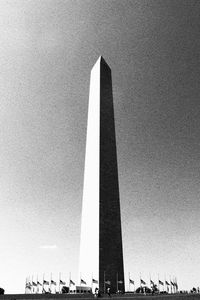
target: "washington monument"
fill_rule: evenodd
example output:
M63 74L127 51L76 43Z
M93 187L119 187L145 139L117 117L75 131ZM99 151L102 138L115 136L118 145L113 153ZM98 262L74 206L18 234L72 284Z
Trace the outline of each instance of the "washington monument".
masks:
M88 286L92 284L96 286L103 292L109 287L112 293L118 290L124 291L124 277L123 254L121 226L120 205L117 161L116 142L114 116L111 70L108 65L101 56L94 66L91 71L89 101L87 131L84 178L82 208L80 255L79 270L80 278L84 280Z

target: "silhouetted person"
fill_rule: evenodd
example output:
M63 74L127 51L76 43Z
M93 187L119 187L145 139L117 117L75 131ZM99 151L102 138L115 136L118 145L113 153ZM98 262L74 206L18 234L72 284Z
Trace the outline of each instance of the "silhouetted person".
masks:
M111 297L110 288L109 286L107 289L107 293L109 297Z
M0 288L0 295L3 295L5 291L3 288Z
M95 288L94 297L97 298L98 297L98 293L99 291L97 287Z

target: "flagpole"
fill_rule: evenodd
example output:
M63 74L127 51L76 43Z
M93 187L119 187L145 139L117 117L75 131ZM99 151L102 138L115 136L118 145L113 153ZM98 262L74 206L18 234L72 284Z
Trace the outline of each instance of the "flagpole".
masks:
M170 293L170 290L169 285L171 284L168 284L167 287L167 292ZM169 273L168 276L169 278ZM169 283L169 282L168 281L168 283Z
M93 292L93 272L92 274L92 281L91 286Z
M38 273L37 276L37 288L36 293L38 293Z
M174 277L175 286L176 294L177 292L176 279L176 277Z
M172 278L172 292L174 295L174 289L173 280L173 276Z
M140 293L142 293L141 278L141 272L140 275Z
M70 293L71 280L71 272L69 272L69 291Z
M32 293L32 289L31 276L29 276L30 288L31 286L30 291L30 293Z
M26 288L28 284L28 277L26 277L26 281L25 290L25 294L27 290Z
M169 292L169 287L167 283L166 282L167 288L167 295ZM168 280L167 282L169 283Z
M32 278L31 282L32 280L31 289L31 295L33 292L33 276L32 274Z
M128 273L129 275L129 293L130 291L130 272Z
M176 281L176 277L174 277L175 286L175 290L177 294L177 288Z
M177 281L177 277L175 277L176 287L176 292L178 292L178 286Z
M174 286L174 291L176 294L176 289L175 280L175 276L173 280Z
M29 288L29 292L30 290L30 276L28 276L27 279L27 284Z
M61 277L61 273L59 271L59 295L60 293L60 283Z
M51 294L51 284L52 276L52 272L50 276L51 277L50 280L50 285L49 290Z
M116 275L117 279L117 293L118 291L118 271Z
M40 283L38 286L38 293L40 293ZM37 278L37 285L39 281L38 280Z
M31 286L29 284L29 277L26 278L27 282L27 286ZM27 290L26 289L26 291L27 291Z
M164 291L164 285L165 285L163 281L163 293Z
M174 293L176 293L175 284L174 286L175 281L175 277L173 277L173 283Z
M104 272L104 295L105 293L105 270Z
M30 276L28 276L28 280L29 286L30 287L29 290L31 293L31 281Z
M171 279L171 275L170 278L170 289L172 295L172 288Z
M43 278L42 289L42 293L44 293L44 272L43 274Z
M176 287L175 280L175 276L174 279L174 284L175 294L176 292Z
M149 272L150 282L150 290L151 288L151 274Z
M176 294L178 291L177 278L175 277L176 290Z
M27 278L26 276L25 288L25 294L26 294L27 282Z

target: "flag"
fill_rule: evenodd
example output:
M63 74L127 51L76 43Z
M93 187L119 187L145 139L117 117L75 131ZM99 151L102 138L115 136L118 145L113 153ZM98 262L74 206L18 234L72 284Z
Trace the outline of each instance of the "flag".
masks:
M140 280L141 284L146 284L146 282L141 279Z
M45 280L43 280L43 284L45 285L49 285L49 282Z
M56 282L52 280L51 279L51 283L52 285L56 285Z
M26 281L26 286L31 286L32 285L30 281L28 281L27 283Z
M32 289L30 288L32 287L27 285L26 288L28 289Z
M86 286L86 283L82 278L80 282L81 284L85 284Z
M32 281L32 286L37 286L37 284L36 283Z
M65 285L67 283L65 282L61 280L60 279L60 284Z
M26 284L26 288L31 289L31 283L29 282L27 283Z
M134 284L134 281L131 279L129 279L129 283Z
M26 285L30 287L32 286L32 283L30 282L29 281Z
M150 281L150 284L153 285L154 285L154 283L151 279Z
M169 281L165 281L166 286L167 285L171 285L167 282Z
M119 284L123 284L123 281L121 280L118 281Z
M92 283L94 283L98 284L98 281L94 279L92 279Z
M107 280L106 279L105 284L111 285L111 281Z
M159 280L159 284L161 285L164 285L162 281Z
M38 281L37 280L37 285L42 286L42 284Z
M70 283L69 281L70 284L75 285L75 284L70 278Z
M170 282L173 287L174 285L174 284L171 280Z

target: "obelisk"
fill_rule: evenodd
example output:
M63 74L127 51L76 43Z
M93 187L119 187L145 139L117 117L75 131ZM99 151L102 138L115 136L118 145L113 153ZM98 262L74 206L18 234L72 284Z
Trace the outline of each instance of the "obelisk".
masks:
M121 226L120 205L116 145L114 115L111 70L108 65L101 56L91 70L88 116L84 178L82 208L79 273L81 278L89 285L93 284L98 286L103 293L109 286L112 293L118 290L124 291L124 278L123 255Z

